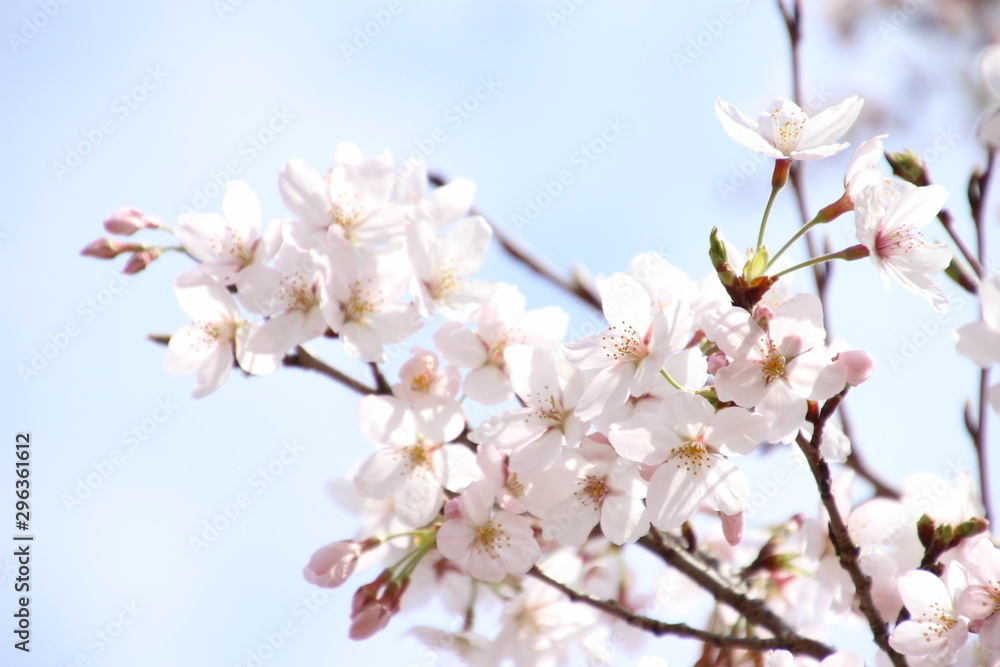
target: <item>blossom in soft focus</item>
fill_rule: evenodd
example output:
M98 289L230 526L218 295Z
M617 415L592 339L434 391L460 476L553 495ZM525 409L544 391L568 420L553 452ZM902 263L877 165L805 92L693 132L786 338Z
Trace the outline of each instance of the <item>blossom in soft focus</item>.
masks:
M728 136L750 149L776 159L808 160L827 157L848 148L849 143L836 143L850 128L857 118L864 102L856 96L852 97L811 117L787 97L777 97L765 111L761 113L757 121L752 120L732 105L720 99L716 103L716 114Z
M1000 651L1000 597L1000 550L987 539L982 538L967 552L964 562L969 572L972 585L964 590L958 600L957 611L970 619L973 631L978 632L979 639L983 646L992 650Z
M412 356L401 367L399 373L400 382L392 385L392 390L395 396L411 404L415 404L429 396L456 397L461 384L461 372L453 366L440 367L438 355L431 351L421 347L414 347L411 351Z
M983 369L1000 363L1000 274L995 274L982 281L979 292L982 317L981 321L965 325L956 331L957 351ZM1000 383L991 388L989 398L993 409L1000 415Z
M131 235L143 229L154 229L162 226L162 221L154 216L148 216L140 210L130 207L121 207L104 220L104 228L111 233L121 235Z
M193 257L200 262L202 267L225 285L234 285L240 272L251 266L262 266L274 256L281 244L281 223L275 220L262 230L262 217L258 198L247 183L237 180L232 180L227 184L223 204L224 217L209 213L194 213L181 216L177 224L176 235L184 249Z
M907 289L924 297L939 311L947 311L948 301L943 292L929 277L946 269L953 255L949 245L927 243L918 232L935 218L949 195L945 189L937 184L912 189L899 196L886 196L883 191L874 186L865 188L855 201L856 228L857 238L869 250L871 259L882 276L887 290L892 277Z

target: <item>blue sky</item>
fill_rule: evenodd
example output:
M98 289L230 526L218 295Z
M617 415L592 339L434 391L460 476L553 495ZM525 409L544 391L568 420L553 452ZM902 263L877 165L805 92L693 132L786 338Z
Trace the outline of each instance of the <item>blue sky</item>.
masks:
M371 451L354 422L356 396L316 376L290 369L265 378L234 378L205 400L191 400L192 377L167 377L160 368L163 350L144 338L186 325L169 281L189 263L171 255L124 283L121 263L79 258L79 249L103 233L100 220L120 205L136 206L170 221L186 209L221 211L220 183L234 176L250 182L269 217L286 215L275 183L282 162L298 157L319 170L329 165L338 142L354 141L369 155L387 148L400 158L421 150L436 171L477 181L476 206L563 271L578 263L594 274L621 271L635 254L654 249L698 279L707 273L707 232L715 224L739 247L753 243L770 173L723 133L712 110L718 96L754 115L776 95L789 93L786 43L776 8L769 2L633 3L510 0L503 3L184 1L172 3L8 1L0 12L3 139L0 264L7 322L1 362L8 441L23 430L32 433L33 633L30 657L0 647L4 665L243 665L269 635L291 628L266 665L407 664L416 644L401 637L414 618L399 618L377 639L359 644L345 639L351 587L316 598L299 573L311 553L326 542L353 536L359 521L333 504L323 488ZM879 359L878 374L849 401L863 451L879 471L898 483L907 473L973 464L960 416L976 371L954 354L949 331L975 318L975 303L967 299L939 322L925 302L897 287L885 293L872 266L838 266L829 312L835 331ZM961 215L964 181L974 161L973 110L953 99L966 91L971 65L960 66L921 96L919 114L877 103L908 98L894 87L902 72L945 66L914 46L918 35L862 35L863 52L839 52L817 11L807 22L806 91L826 106L857 92L870 100L851 142L889 130L889 148L944 146L934 165ZM532 307L567 303L577 331L591 315L493 250L483 277L520 284ZM846 154L809 168L811 205L838 198ZM777 203L768 238L779 245L797 225L791 197ZM10 562L0 555L0 616L12 614ZM364 371L360 364L321 341L309 347L351 373ZM231 525L200 549L191 546L205 525L228 511ZM817 505L803 480L787 490L808 513ZM680 642L649 643L649 653L676 658ZM787 498L760 512L762 521L788 515ZM831 231L835 246L851 243L845 226ZM12 454L7 454L2 476L12 481Z

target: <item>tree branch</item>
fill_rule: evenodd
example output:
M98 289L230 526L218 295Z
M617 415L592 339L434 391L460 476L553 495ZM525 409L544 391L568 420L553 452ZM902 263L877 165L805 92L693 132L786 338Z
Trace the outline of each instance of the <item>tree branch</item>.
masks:
M797 654L802 654L821 659L832 653L832 650L808 639L796 635L768 638L751 638L717 634L696 628L683 623L667 623L634 613L613 600L601 600L579 592L551 578L536 567L532 567L528 574L555 588L567 596L571 601L585 604L622 620L632 626L650 633L657 637L667 635L697 639L717 647L727 649L742 649L760 652L771 650L785 650Z
M762 600L749 597L738 589L720 573L714 570L699 560L696 556L676 547L667 544L660 532L652 528L649 533L640 539L638 543L687 576L713 595L716 600L731 607L752 623L768 629L778 638L790 645L795 644L800 652L819 658L826 657L834 652L833 648L810 638L801 636L779 616L769 609Z
M797 442L805 455L817 485L823 505L829 516L829 534L841 566L850 576L859 600L859 608L867 620L876 643L896 667L906 667L906 660L888 644L889 633L886 622L881 616L872 598L872 579L861 571L859 559L860 549L852 540L846 523L841 515L832 491L832 479L829 467L820 452L825 424L834 413L848 391L846 389L825 403L817 416L811 420L814 426L812 438L808 441L800 435Z

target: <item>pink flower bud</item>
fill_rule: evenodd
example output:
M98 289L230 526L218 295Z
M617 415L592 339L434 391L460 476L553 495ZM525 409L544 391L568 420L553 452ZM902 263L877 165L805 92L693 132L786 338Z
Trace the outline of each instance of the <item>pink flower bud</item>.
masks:
M873 374L875 361L872 356L866 352L861 350L847 350L839 353L835 358L835 361L843 365L847 371L846 378L846 382L853 386L857 386L867 380Z
M707 372L712 375L715 375L722 368L729 365L729 360L725 353L718 352L710 355L707 360Z
M724 536L731 546L737 546L742 540L744 532L746 515L744 511L734 515L729 515L719 512Z
M132 275L142 271L162 254L162 248L154 247L134 253L127 262L122 272L127 275Z
M161 226L161 222L158 218L147 216L141 211L137 209L129 207L121 207L104 220L104 228L110 233L122 235L130 235L144 228L156 228Z
M353 640L363 640L372 636L386 627L392 615L388 608L378 602L373 602L364 607L361 611L353 616L349 632L349 638Z
M107 237L103 237L91 242L80 251L80 255L103 259L110 259L115 257L119 254L128 250L128 248Z
M343 584L353 573L362 550L361 545L354 541L339 541L325 546L314 553L303 571L303 576L309 583L326 588L336 588Z

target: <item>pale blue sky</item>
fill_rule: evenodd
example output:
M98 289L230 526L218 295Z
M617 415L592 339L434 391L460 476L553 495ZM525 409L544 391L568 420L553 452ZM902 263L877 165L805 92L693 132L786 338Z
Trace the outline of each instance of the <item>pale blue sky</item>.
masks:
M752 155L723 135L712 109L720 95L753 116L777 94L789 94L785 38L771 2L631 3L512 0L501 3L424 3L405 1L363 49L344 49L388 2L69 2L8 1L0 12L4 134L0 225L6 332L2 363L7 440L26 430L33 436L33 651L27 658L2 644L2 664L131 666L243 665L265 635L288 623L294 632L266 665L410 664L415 644L399 637L417 618L399 617L375 640L358 644L345 638L351 584L306 614L301 601L317 591L302 580L300 570L316 547L353 535L360 523L331 503L323 487L371 451L354 424L355 395L316 376L290 370L254 380L236 376L207 400L191 400L192 377L169 377L160 370L163 349L144 340L148 332L169 332L187 323L169 283L189 262L166 257L124 285L116 277L122 263L80 258L78 249L102 233L101 220L119 205L133 205L171 221L186 206L222 209L213 180L229 169L257 190L267 217L286 215L275 184L282 161L300 157L319 170L327 167L338 142L354 141L368 154L388 148L401 157L432 140L431 168L478 182L477 207L509 227L563 170L573 181L517 237L564 269L579 261L595 274L619 271L639 252L655 249L698 279L708 271L707 236L715 224L738 246L752 244L767 192L769 166L755 171L745 185L733 175ZM849 401L864 453L889 479L972 461L960 413L976 372L954 354L949 331L976 317L971 300L953 310L907 363L894 367L889 356L933 326L935 315L923 301L896 286L886 295L871 265L838 266L830 313L836 332L879 358L878 374ZM891 101L898 72L930 67L933 50L912 49L915 36L864 37L877 59L839 53L834 58L818 12L807 25L806 88L831 105L852 94ZM941 133L954 139L935 165L958 213L972 153L972 112L946 99L961 81L925 91L918 114L881 115L869 104L851 142L888 130L890 148L929 148ZM523 285L531 307L571 303L572 328L586 325L589 314L492 251L482 275ZM251 500L228 530L197 555L188 539L242 493ZM810 168L812 205L836 199L846 154ZM811 513L817 504L804 480L759 515L772 521L792 506ZM797 224L790 197L781 198L768 237L779 245ZM80 505L67 510L66 499L89 474L110 465L113 471ZM256 471L274 461L290 441L296 442L274 482L261 484ZM578 152L610 125L615 139L593 161ZM108 645L95 634L132 615L123 605L141 608L133 622ZM363 367L323 342L310 346L350 372ZM13 603L8 570L0 571L0 615L9 619ZM650 643L648 652L685 661L674 639ZM35 377L22 373L44 349L50 355ZM689 63L677 58L700 39L703 45ZM844 226L832 234L837 246L851 243ZM763 459L755 469L763 478L778 459ZM137 443L125 434L135 427L146 438ZM560 4L574 10L554 20Z

